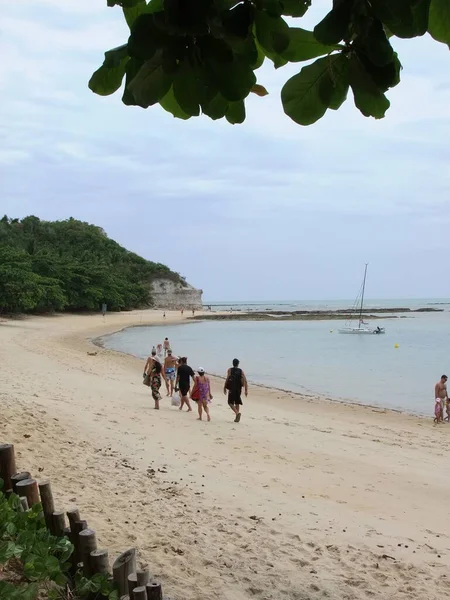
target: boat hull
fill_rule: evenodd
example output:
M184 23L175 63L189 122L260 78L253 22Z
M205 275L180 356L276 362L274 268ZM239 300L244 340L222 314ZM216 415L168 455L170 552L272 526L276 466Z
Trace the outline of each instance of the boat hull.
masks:
M340 329L338 330L340 334L366 335L376 335L385 334L385 330L384 329L380 329L379 331L371 329L362 328L358 328L354 327L356 328L346 328Z

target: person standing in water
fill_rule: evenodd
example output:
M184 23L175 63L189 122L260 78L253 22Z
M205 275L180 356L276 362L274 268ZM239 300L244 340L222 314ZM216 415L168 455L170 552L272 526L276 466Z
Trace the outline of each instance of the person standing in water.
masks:
M442 375L440 381L437 382L435 386L435 417L434 421L437 423L444 422L444 407L447 400L448 403L447 382L448 378L446 375ZM439 411L437 405L439 405Z
M206 413L208 422L211 421L210 413L209 409L209 405L213 397L211 393L210 382L209 378L206 377L204 369L200 368L198 371L198 375L195 379L195 383L194 387L198 393L198 398L197 402L198 408L198 412L199 416L197 420L202 420L203 411Z
M183 409L184 403L188 407L188 413L192 411L189 398L190 385L190 381L191 377L195 382L195 374L193 370L187 363L187 357L181 357L179 363L177 373L176 384L175 389L179 389L181 401L180 405L179 410Z
M176 370L178 365L178 361L177 357L173 356L171 349L168 349L166 359L165 357L164 366L165 376L167 391L167 396L172 396L174 392L174 386L176 378Z
M164 352L164 357L166 357L169 349L170 349L170 343L168 338L166 337L164 340L163 344Z
M241 397L242 387L244 387L245 396L248 397L248 383L245 375L241 368L239 368L239 359L233 359L232 368L229 368L226 375L224 387L224 394L228 394L228 403L230 407L235 414L235 422L239 423L241 418L241 414L240 410L243 403Z

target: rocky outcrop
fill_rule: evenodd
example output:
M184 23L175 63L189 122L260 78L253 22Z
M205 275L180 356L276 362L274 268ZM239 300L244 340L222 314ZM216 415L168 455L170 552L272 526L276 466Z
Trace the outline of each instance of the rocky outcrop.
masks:
M202 295L203 291L195 288L186 283L185 284L162 278L153 280L151 287L151 295L153 300L153 304L155 308L171 310L178 310L182 308L200 310L202 309Z

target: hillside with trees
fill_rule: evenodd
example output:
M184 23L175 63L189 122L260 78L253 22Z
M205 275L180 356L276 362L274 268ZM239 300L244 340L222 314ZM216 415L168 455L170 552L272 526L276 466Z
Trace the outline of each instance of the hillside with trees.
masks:
M33 215L20 220L4 216L0 221L0 313L67 311L90 311L99 310L104 302L112 310L124 310L151 305L150 285L153 280L160 277L184 284L183 278L164 265L149 261L127 250L109 238L101 228L72 218L62 221L42 221Z

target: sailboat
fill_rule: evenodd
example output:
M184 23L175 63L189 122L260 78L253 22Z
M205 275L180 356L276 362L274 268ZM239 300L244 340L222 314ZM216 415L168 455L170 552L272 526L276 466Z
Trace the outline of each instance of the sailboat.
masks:
M352 326L351 322L344 328L337 330L342 334L385 334L385 329L380 327L376 327L375 329L368 327L368 324L364 322L363 317L364 298L367 275L368 262L367 264L366 262L363 281L360 293L357 298L355 304L355 312L359 311L358 326Z

